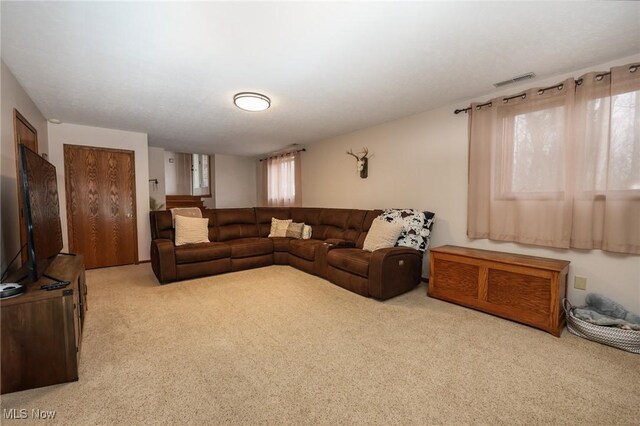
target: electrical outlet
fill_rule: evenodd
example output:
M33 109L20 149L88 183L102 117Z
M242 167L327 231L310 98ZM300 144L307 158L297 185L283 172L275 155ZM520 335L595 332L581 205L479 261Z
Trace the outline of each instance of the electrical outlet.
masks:
M574 279L574 287L575 289L586 290L587 284L587 278L585 277L579 276L575 276Z

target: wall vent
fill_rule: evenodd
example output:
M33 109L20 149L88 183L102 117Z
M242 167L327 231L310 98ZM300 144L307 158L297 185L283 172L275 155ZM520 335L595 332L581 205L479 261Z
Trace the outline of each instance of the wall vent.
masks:
M531 72L529 73L514 77L510 79L495 83L493 85L497 88L507 85L513 84L519 82L532 79L535 77L535 73Z

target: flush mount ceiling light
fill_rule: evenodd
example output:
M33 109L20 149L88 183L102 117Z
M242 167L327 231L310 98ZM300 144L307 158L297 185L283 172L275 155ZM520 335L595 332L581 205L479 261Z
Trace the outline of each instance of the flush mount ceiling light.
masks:
M266 96L258 93L252 92L242 92L236 94L233 99L236 106L243 110L254 112L266 110L270 107L270 99Z

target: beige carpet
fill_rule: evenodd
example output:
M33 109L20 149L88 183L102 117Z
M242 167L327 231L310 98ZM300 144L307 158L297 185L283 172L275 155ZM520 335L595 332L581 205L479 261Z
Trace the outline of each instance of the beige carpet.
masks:
M311 424L639 424L640 415L640 356L589 342L564 333L560 340L544 332L426 297L424 287L383 303L367 299L289 267L276 266L161 286L157 285L148 264L88 271L89 309L83 343L79 381L2 396L2 408L56 410L57 424L199 424Z

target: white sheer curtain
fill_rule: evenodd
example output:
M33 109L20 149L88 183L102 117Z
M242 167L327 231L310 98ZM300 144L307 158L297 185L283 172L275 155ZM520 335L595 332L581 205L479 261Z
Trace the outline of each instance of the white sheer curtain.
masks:
M582 77L576 89L576 144L575 149L576 167L575 192L573 210L572 247L588 249L597 248L613 252L640 253L640 68L634 65L612 68L610 73L591 73Z
M518 96L494 99L484 104L472 104L470 115L468 234L469 238L485 238L563 248L600 249L616 252L640 254L640 71L634 64L612 69L608 72L587 74L578 80L568 79L553 88L532 89Z
M263 161L263 205L284 207L287 206L301 206L301 164L299 152L294 152L268 158Z

